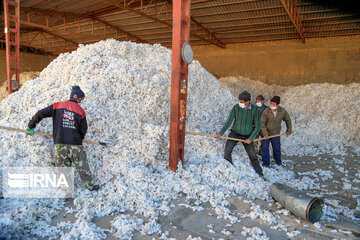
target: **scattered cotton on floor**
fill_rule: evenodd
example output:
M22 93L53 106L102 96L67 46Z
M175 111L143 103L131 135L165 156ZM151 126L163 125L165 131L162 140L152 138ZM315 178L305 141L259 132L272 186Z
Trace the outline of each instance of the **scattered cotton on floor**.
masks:
M50 63L36 79L26 82L22 88L0 103L0 125L25 129L29 120L38 110L58 101L67 100L72 85L80 85L87 97L81 105L86 111L89 128L86 138L99 141L116 140L116 145L106 148L85 144L89 164L96 181L102 187L97 193L85 190L77 177L73 208L65 208L69 213L75 213L76 222L61 222L55 226L51 226L51 220L64 206L64 200L44 199L3 199L0 224L3 236L23 237L36 236L69 239L104 239L108 230L102 229L90 221L95 217L116 216L111 225L111 232L119 238L131 238L135 230L145 235L155 234L166 240L168 235L157 221L159 216L170 214L172 200L184 195L189 202L185 206L198 211L201 203L209 202L217 216L234 224L241 220L229 209L228 196L241 195L249 199L272 201L269 191L270 183L263 180L254 172L242 148L238 148L233 152L235 168L222 159L224 141L196 136L186 136L185 165L175 173L168 169L169 116L170 98L168 91L171 75L171 51L161 46L109 40L79 47L75 52L62 54ZM222 127L236 98L195 60L189 67L189 78L186 128L190 131L215 134ZM324 127L317 125L322 117L328 123L335 123L328 114L321 116L321 111L304 105L303 101L307 99L306 92L318 87L314 85L306 88L301 98L296 96L301 87L285 92L283 106L288 109L294 120L294 133L285 143L285 154L305 154L327 146L325 139L334 136L335 140L329 140L332 145L344 139L354 144L358 139L342 138L338 136L341 123L334 126L334 131L325 132ZM2 144L0 148L0 167L50 166L53 159L53 144L51 139L1 131L0 138ZM318 186L306 176L299 180L295 179L294 172L279 168L265 170L265 176L272 182L288 181L290 186L306 189ZM276 222L279 216L255 204L248 215L242 217L258 218L278 229L286 231L286 224ZM266 240L267 234L259 228L244 228L243 235ZM52 129L51 119L44 119L35 130L50 133ZM129 212L145 219L129 216ZM316 117L310 120L313 113Z

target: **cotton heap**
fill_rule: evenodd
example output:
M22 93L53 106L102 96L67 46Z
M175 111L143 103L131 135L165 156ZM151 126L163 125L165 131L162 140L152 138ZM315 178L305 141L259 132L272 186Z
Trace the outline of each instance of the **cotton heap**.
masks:
M135 230L145 235L153 234L162 235L162 229L156 220L161 215L166 215L170 212L172 199L184 195L186 199L193 200L191 204L196 206L208 201L219 218L225 219L233 224L240 220L230 211L228 197L238 195L251 199L261 199L271 201L269 190L270 183L260 179L251 167L249 161L239 148L234 153L234 163L236 168L230 166L223 158L223 140L194 136L186 136L184 169L180 164L177 174L168 169L170 95L168 91L171 81L171 51L159 45L140 44L108 40L84 46L80 45L76 51L62 54L50 63L48 67L41 72L40 77L25 83L22 88L0 103L0 125L25 129L29 120L38 110L58 101L68 100L70 90L73 85L79 85L86 96L81 105L87 114L88 132L85 138L92 140L118 142L114 145L106 148L85 144L88 160L96 182L102 186L95 196L83 187L77 177L73 208L66 208L64 200L44 199L2 199L0 226L3 230L1 234L9 234L15 238L28 238L33 237L56 238L61 236L65 239L98 239L106 237L106 231L92 222L93 217L114 216L111 231L120 238L129 239ZM220 130L228 115L231 108L238 100L195 60L189 67L189 79L186 129L190 131L216 134ZM0 141L5 144L0 145L0 167L43 166L50 166L53 159L53 139L10 132L0 131ZM293 172L271 169L263 173L273 181L286 181L293 187L309 188L311 184L306 180L295 180ZM51 224L51 219L62 209L75 214L75 223L64 221L55 226ZM51 119L44 119L34 130L51 133L52 128ZM263 215L271 225L286 232L287 224L281 221L272 221L273 215ZM291 135L288 144L295 148L303 143L302 139L294 141ZM254 214L261 214L262 210L254 206ZM295 115L295 126L297 119L301 120L303 114Z

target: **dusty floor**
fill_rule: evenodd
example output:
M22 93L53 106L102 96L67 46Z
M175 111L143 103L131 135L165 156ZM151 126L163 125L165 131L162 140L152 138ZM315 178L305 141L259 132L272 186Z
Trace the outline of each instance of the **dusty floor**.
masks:
M360 221L355 221L340 214L338 221L327 221L323 219L319 222L321 226L316 226L296 217L293 215L280 215L283 217L278 220L288 225L288 232L271 228L269 224L259 218L253 220L249 217L245 218L241 218L241 221L231 226L226 226L229 222L221 219L217 219L217 215L212 209L209 203L201 205L205 210L199 211L195 211L182 205L186 203L185 198L181 198L173 202L174 207L168 216L163 216L159 218L159 222L163 227L163 232L168 231L170 237L178 239L187 239L189 235L203 239L247 239L250 235L245 236L241 233L244 227L250 228L255 227L261 228L266 234L269 239L289 239L288 233L294 231L301 231L293 239L360 239ZM293 157L283 156L284 166L287 170L295 171L296 177L308 176L311 178L317 178L316 181L319 185L319 189L311 189L307 192L314 194L321 194L326 200L339 200L342 205L354 209L356 205L354 197L360 196L360 181L355 180L355 174L359 174L360 164L360 159L354 154L349 154L346 156L334 156L324 155L316 157ZM251 212L251 200L245 199L241 196L236 196L228 199L231 204L230 209L237 216ZM256 204L260 205L266 210L273 212L281 211L283 208L276 203L272 203L260 200L255 200ZM114 215L101 218L94 218L93 222L102 228L110 230L111 226L110 222L114 219ZM68 221L73 222L75 219L73 215L62 212L53 221L55 224L61 221ZM333 177L323 176L320 174L318 178L308 173L319 169L328 170L333 173ZM143 236L139 233L134 233L133 239L159 239L159 236ZM348 182L352 185L350 189L344 190L344 183ZM116 237L109 231L107 239L116 239ZM70 208L73 200L69 200L68 205Z

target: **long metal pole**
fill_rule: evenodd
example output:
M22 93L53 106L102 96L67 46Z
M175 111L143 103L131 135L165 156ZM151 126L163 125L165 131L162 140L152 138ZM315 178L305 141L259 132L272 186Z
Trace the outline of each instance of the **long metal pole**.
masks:
M172 45L172 57L171 90L171 100L170 123L170 143L169 166L172 171L176 171L179 160L183 163L184 157L185 126L186 116L187 89L188 75L188 65L182 60L181 53L181 48L184 42L188 42L190 38L190 16L191 0L177 0L173 2L173 22Z
M18 83L20 88L20 0L15 0L16 4L15 2L15 33L15 54L16 68L15 72L16 76L16 80Z
M9 10L8 1L6 0L3 1L4 7L4 20L5 30L4 28L6 47L5 45L6 51L6 64L7 82L8 94L11 94L12 92L11 79L11 70L10 57L11 53L10 38L10 33L9 14Z
M13 92L12 81L12 75L15 74L16 76L16 80L19 84L20 80L19 73L20 75L20 0L3 0L4 8L4 20L5 26L4 33L5 31L6 54L7 81L8 90L8 94L11 94ZM15 50L12 55L11 47L13 46ZM12 64L12 60L15 60L14 64ZM12 11L10 11L10 7L12 7ZM9 24L12 22L14 24Z

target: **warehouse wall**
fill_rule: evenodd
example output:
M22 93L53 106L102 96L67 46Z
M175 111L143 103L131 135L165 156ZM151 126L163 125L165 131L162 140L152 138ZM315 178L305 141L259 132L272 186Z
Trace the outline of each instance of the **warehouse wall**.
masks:
M285 86L319 82L343 83L360 82L360 36L351 36L349 37L312 39L307 39L307 43L303 44L300 40L279 41L259 43L231 44L225 49L210 45L202 46L194 46L195 59L199 60L206 69L217 77L238 76L242 76L261 81L270 84L276 84ZM39 55L28 53L21 53L21 71L41 71L55 58L52 56ZM6 70L5 51L0 49L0 85L6 80Z
M25 53L21 52L20 57L20 66L21 72L32 71L42 71L54 58L54 56L38 55L39 54ZM0 52L0 87L5 80L6 82L6 55L5 50L1 49Z
M276 84L284 86L326 82L344 84L354 82L360 82L360 36L352 36L348 37L310 39L304 44L299 40L280 41L260 43L235 44L229 45L224 49L214 46L193 46L194 58L200 61L206 69L217 77L238 76L242 76L261 81L270 84Z

